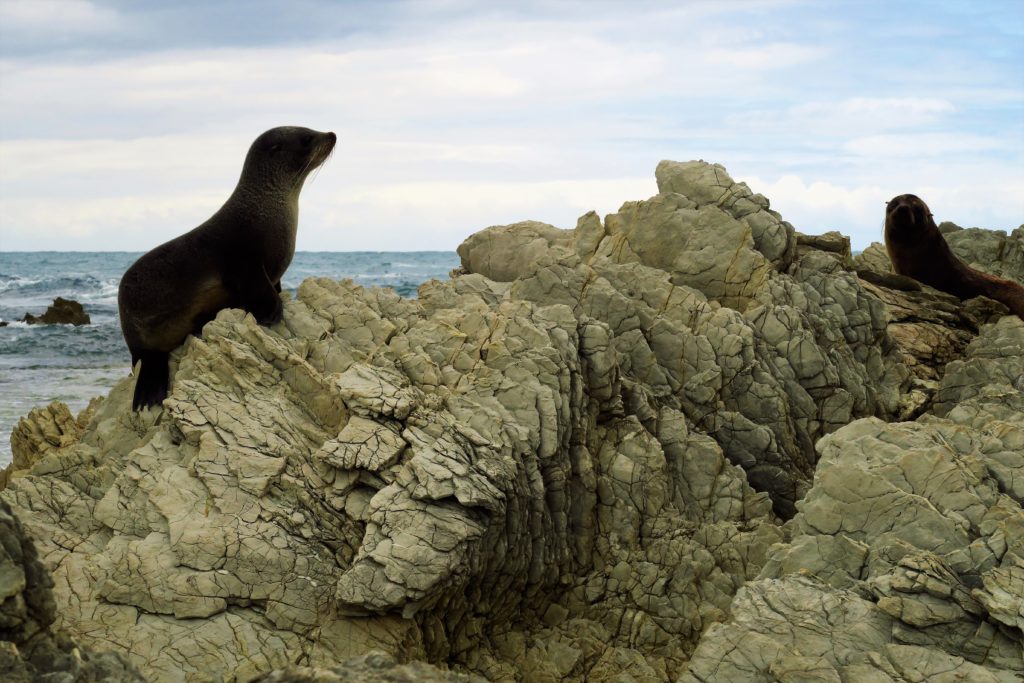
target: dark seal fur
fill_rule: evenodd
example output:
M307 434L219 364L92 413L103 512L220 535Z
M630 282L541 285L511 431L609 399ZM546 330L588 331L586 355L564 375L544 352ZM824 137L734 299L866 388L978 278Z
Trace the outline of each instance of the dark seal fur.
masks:
M336 135L298 127L278 127L261 134L249 148L238 184L224 205L209 219L191 231L157 247L140 257L126 272L120 282L118 301L123 336L131 353L133 368L140 361L133 401L133 410L161 404L169 388L168 353L181 344L189 334L195 334L223 308L234 307L251 312L260 324L271 325L282 318L281 278L294 256L298 213L298 199L306 176L326 160L336 144Z
M984 296L1001 302L1020 318L1024 320L1024 288L1021 284L982 272L968 266L953 253L934 221L931 212L923 200L913 194L902 194L889 201L886 208L885 233L886 248L895 272L963 299Z

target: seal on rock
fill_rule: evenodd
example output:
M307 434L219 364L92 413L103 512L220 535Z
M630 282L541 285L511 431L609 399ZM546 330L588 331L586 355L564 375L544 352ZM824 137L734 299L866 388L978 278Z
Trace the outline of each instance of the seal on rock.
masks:
M923 200L912 194L904 194L893 198L886 206L885 233L885 245L894 270L898 274L911 277L920 282L963 299L985 296L1003 303L1017 316L1024 320L1024 288L1021 284L982 272L968 266L953 253L934 221L931 212Z
M168 393L168 354L224 308L235 307L251 312L260 324L271 325L282 318L281 278L294 256L298 213L298 198L306 176L327 159L336 144L336 134L299 127L279 127L266 131L253 142L246 157L238 184L223 206L211 217L196 228L149 251L132 264L121 279L118 296L121 328L135 366L140 361L133 401L133 410L160 404Z

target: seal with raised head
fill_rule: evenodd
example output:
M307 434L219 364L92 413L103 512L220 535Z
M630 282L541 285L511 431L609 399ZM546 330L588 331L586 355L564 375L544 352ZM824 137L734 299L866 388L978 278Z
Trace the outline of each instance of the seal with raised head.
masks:
M253 142L246 157L238 184L223 206L211 217L196 228L149 251L132 264L121 279L118 297L121 327L135 367L139 361L132 409L159 405L167 395L169 385L168 353L180 345L189 334L195 334L223 308L236 307L251 312L260 324L271 325L282 318L281 278L294 256L298 213L298 198L307 175L328 158L336 143L336 134L299 127L279 127L266 131Z
M910 277L920 282L963 299L984 296L1001 302L1020 318L1024 320L1024 285L982 272L968 266L953 253L934 221L931 212L923 200L912 194L902 194L887 202L885 225L885 245L894 270L898 274Z

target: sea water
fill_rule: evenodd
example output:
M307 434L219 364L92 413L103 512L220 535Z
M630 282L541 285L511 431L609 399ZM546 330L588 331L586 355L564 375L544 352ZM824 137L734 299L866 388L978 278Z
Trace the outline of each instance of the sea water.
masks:
M117 308L117 290L120 277L140 254L125 252L0 252L0 319L10 324L0 328L0 468L11 462L10 434L17 421L32 409L58 399L68 404L74 414L86 406L92 397L104 394L130 371L130 356L122 337ZM400 296L415 297L419 284L431 279L447 279L449 272L459 264L455 252L297 252L282 282L282 287L293 292L308 277L350 278L362 285L392 287ZM18 322L26 313L41 315L57 296L79 301L91 318L91 324L77 327L69 325L29 325Z

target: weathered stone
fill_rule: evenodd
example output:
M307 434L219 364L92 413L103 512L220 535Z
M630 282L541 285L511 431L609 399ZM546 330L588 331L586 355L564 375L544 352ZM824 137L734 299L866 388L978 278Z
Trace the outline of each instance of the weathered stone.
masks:
M748 584L738 595L726 626L713 627L700 643L681 681L705 680L708 671L727 680L747 680L788 671L792 665L814 665L815 680L900 680L908 669L923 680L953 671L972 680L1011 681L1024 674L1021 630L1024 600L1024 488L1019 476L1024 450L1024 396L1006 383L1005 366L1024 368L1024 322L1007 315L998 324L985 326L963 361L984 389L966 391L952 367L946 374L939 393L949 400L936 405L946 417L925 414L915 422L888 424L874 418L858 420L821 440L814 483L788 528L792 541L774 547L757 581ZM828 648L813 644L822 636L834 641ZM847 628L857 628L856 638L846 641Z
M34 544L7 503L0 499L0 676L5 682L54 680L83 683L95 681L110 681L116 683L131 683L144 681L137 671L119 654L79 647L65 632L52 628L58 611L53 593L54 581L38 557Z
M324 667L316 668L293 666L267 673L255 679L252 683L485 683L486 679L478 676L445 671L421 662L413 662L406 664L399 664L392 656L379 652L372 652L365 655L354 657L329 668Z
M76 326L90 324L91 320L81 304L77 301L56 297L54 301L43 314L36 316L26 313L21 322L29 324L70 324Z
M997 681L1019 669L1023 483L1022 322L981 299L964 302L872 272L868 251L850 263L848 243L841 235L800 236L760 197L712 164L662 162L657 171L660 194L606 217L586 213L571 231L533 222L488 228L459 248L464 267L449 281L424 283L415 301L345 281L309 278L284 305L283 323L267 329L239 310L226 310L172 355L172 387L162 412L132 413L129 378L75 421L57 405L27 420L18 465L0 496L19 512L53 575L57 625L85 646L117 647L153 680L341 680L379 676L459 679L413 659L496 680L895 680L916 669Z

